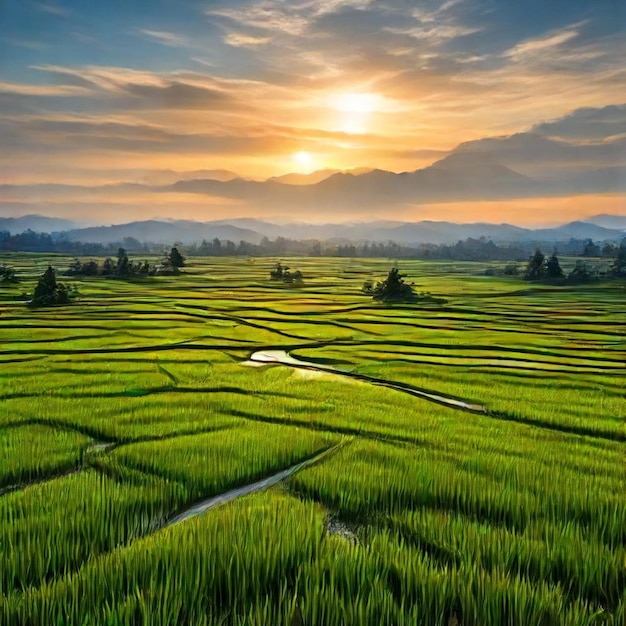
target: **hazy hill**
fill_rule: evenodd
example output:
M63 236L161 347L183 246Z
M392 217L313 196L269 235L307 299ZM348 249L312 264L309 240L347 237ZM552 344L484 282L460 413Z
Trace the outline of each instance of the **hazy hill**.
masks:
M27 215L20 217L0 218L0 231L8 231L12 234L20 233L30 229L36 232L46 232L50 233L60 231L64 231L75 228L77 224L71 221L58 218L48 217L40 215Z
M215 170L203 170L181 171L167 170L145 171L142 175L137 177L135 182L154 185L161 185L172 184L179 180L191 180L200 178L225 182L234 179L241 178L238 174L229 170L217 169Z
M392 218L400 207L417 207L423 203L433 203L573 196L585 194L626 192L626 136L608 137L601 141L578 143L552 138L531 131L504 137L493 137L462 143L440 160L427 167L401 173L363 168L346 171L322 170L308 174L292 173L262 181L244 179L227 170L201 170L182 172L159 170L143 178L133 177L132 181L91 186L50 183L27 185L0 184L1 209L10 202L26 205L25 212L38 212L47 203L64 204L77 214L88 213L88 203L120 202L146 210L150 194L194 194L191 203L201 202L203 196L208 196L223 215L235 200L238 215L289 215L295 221L312 221L322 214L341 221L358 215L361 219ZM166 207L166 211L175 212L175 208Z
M308 185L317 183L325 179L338 172L340 170L332 169L326 169L322 170L318 170L307 174L301 173L290 173L280 176L273 177L267 180L289 185Z
M237 242L243 240L253 243L259 243L263 235L251 230L226 224L205 223L185 220L167 221L150 220L110 226L101 226L70 230L65 234L68 239L93 243L108 243L121 241L126 237L132 237L142 242L170 243L179 242L186 243L199 242L203 239L209 240L215 238Z
M200 194L237 200L252 208L269 209L282 213L291 213L306 220L311 211L327 213L340 212L347 214L388 211L391 215L396 205L414 205L423 202L467 201L556 196L626 191L626 165L592 167L588 160L586 169L565 168L561 162L558 167L542 166L542 178L525 175L503 163L498 154L488 150L474 151L465 146L430 166L410 172L396 173L378 169L360 174L340 172L331 175L313 184L283 184L274 179L264 182L235 179L224 182L202 179L183 181L160 188L161 191ZM518 137L510 140L514 145L536 140ZM507 150L512 150L508 140L492 140L497 145L508 146ZM537 141L548 146L555 142L538 136Z
M619 230L610 229L581 221L575 221L570 223L556 228L544 229L540 229L532 231L526 237L527 240L545 241L564 241L571 238L580 239L584 239L589 238L597 241L612 240L619 240L623 235Z
M454 243L469 237L476 238L485 237L497 243L530 242L565 242L571 239L620 240L623 236L622 231L605 228L594 224L578 221L554 228L533 230L506 224L492 224L484 223L462 224L429 221L415 222L401 222L389 221L331 224L286 223L278 224L251 218L228 220L197 222L184 220L170 221L153 220L112 226L93 227L71 230L63 235L70 239L96 243L107 243L120 241L126 237L132 237L139 240L168 244L176 242L189 243L216 238L237 243L242 240L252 243L259 243L264 236L273 239L280 236L292 239L314 239L343 242L382 242L393 241L405 244L432 243Z
M606 228L620 230L626 230L626 216L620 216L604 214L600 214L585 219L582 221Z

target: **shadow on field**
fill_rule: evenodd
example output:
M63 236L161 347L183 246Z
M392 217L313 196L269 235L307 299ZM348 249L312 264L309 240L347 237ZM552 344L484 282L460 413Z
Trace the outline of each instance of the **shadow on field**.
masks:
M224 393L242 395L252 397L260 397L264 396L273 397L279 397L293 399L297 398L297 396L277 392L265 391L253 391L237 387L228 386L199 388L189 387L180 387L173 385L167 385L158 387L146 388L126 389L122 391L110 392L105 391L99 392L67 393L67 388L61 389L58 393L50 394L50 397L69 399L96 398L141 397L154 395L171 393L194 394L203 394ZM0 395L3 400L10 400L37 397L32 393L16 393L12 394Z
M354 436L370 440L392 443L398 443L412 445L418 445L423 444L432 449L443 449L429 441L422 440L419 436L388 435L384 433L357 428L353 428L316 421L300 419L295 419L291 417L280 418L237 410L230 410L229 414L249 421L267 423L276 425L293 426L316 432L326 432L349 436Z

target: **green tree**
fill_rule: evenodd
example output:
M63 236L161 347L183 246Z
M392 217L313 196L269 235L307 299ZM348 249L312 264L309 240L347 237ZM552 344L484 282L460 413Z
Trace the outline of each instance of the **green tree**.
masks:
M185 264L185 259L179 251L177 247L172 247L172 248L169 254L169 260L173 268L182 268Z
M101 270L102 275L107 276L109 276L113 274L115 270L115 267L112 259L107 257L104 261L102 267L102 272Z
M386 279L378 283L372 291L373 298L380 301L389 302L409 301L416 299L416 295L412 287L403 281L405 276L399 273L399 268L395 267L390 270Z
M130 273L130 262L127 254L125 249L120 247L117 254L117 263L115 272L117 276L128 276Z
M529 260L524 276L525 280L539 280L545 277L546 273L545 257L541 251L537 249L534 254Z
M576 283L585 283L590 282L596 279L596 275L591 271L587 263L579 259L570 273L567 278L569 282Z
M545 266L545 274L547 278L554 279L562 278L564 274L555 250L552 255L548 259Z
M617 251L616 257L613 262L609 271L611 276L618 278L626 278L626 238L622 240L622 241Z
M66 286L56 281L56 274L54 269L49 265L47 269L40 278L36 287L32 298L30 302L29 306L36 307L50 306L67 304L71 301L69 291Z
M270 278L273 280L283 280L285 272L289 272L289 267L283 267L280 261L276 265L274 269L270 273Z
M600 256L601 252L599 246L594 243L592 239L586 239L585 246L583 250L583 256L588 257L596 257Z
M18 283L19 281L16 275L15 269L4 264L0 264L0 283Z
M502 273L506 276L518 276L520 272L519 267L516 263L511 263L506 265Z

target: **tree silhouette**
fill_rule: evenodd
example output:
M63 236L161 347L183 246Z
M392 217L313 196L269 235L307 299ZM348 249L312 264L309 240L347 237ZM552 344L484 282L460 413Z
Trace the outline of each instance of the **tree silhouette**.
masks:
M545 257L541 251L537 249L534 254L529 260L524 276L525 280L539 280L545 277L546 273Z
M411 286L404 282L404 275L400 274L399 269L395 267L390 270L386 279L378 283L371 291L374 299L379 301L390 302L410 301L416 299L416 294Z
M271 280L278 280L288 284L303 285L303 276L300 270L298 270L291 272L289 266L283 266L279 260L274 269L270 271L270 276Z
M278 261L274 269L270 271L270 278L273 280L283 280L285 272L289 272L289 267L283 267L280 261Z
M0 283L18 283L19 281L16 275L15 269L4 264L0 264Z
M587 239L585 242L585 246L583 250L583 256L588 257L597 257L601 255L601 251L598 245L595 244L592 239Z
M118 276L128 276L130 272L130 264L128 256L124 248L120 247L117 254L117 263L115 273Z
M596 275L591 271L587 263L579 259L570 273L567 278L569 282L574 283L585 283L590 282L596 279Z
M40 278L36 287L32 298L30 302L29 306L36 307L50 306L68 304L70 301L70 296L67 287L61 283L57 283L55 270L49 265L47 269Z
M564 273L560 265L560 263L555 250L552 255L548 259L545 266L545 274L547 278L553 279L564 278Z
M179 251L177 247L172 247L168 258L170 263L172 267L177 268L182 268L185 264L185 259Z
M618 278L626 278L626 238L622 240L622 241L617 251L617 255L609 271L611 276Z

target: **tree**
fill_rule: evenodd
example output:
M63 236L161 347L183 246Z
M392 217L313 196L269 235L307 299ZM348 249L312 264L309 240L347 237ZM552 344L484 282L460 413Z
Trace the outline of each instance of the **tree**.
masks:
M288 284L303 285L303 274L298 270L291 272L289 266L282 266L281 262L278 262L273 270L270 271L270 276L271 280L278 280Z
M115 273L118 276L128 276L130 272L130 265L128 256L125 249L120 247L117 254L117 263Z
M600 256L601 252L599 246L594 243L592 239L587 239L585 242L585 247L584 247L582 255L586 257L596 257Z
M107 276L111 275L114 273L115 267L113 262L112 259L107 257L104 261L102 267L102 272L101 270L102 275Z
M74 258L68 269L65 273L66 276L97 276L99 269L97 262L92 260L82 263L78 258Z
M578 260L570 273L567 278L569 282L576 283L585 283L590 282L596 279L596 277L589 268L588 264L581 260Z
M616 257L611 266L609 271L610 275L616 278L626 278L626 238L622 240L622 241L617 251Z
M618 249L618 247L608 242L603 246L602 251L602 256L606 258L610 258L614 256L614 255Z
M539 280L545 277L546 273L545 257L541 251L537 249L534 254L529 260L524 276L525 280Z
M506 265L502 273L506 276L518 276L519 274L519 267L516 263L512 263Z
M0 264L0 283L18 283L19 281L16 275L15 269L4 264Z
M177 268L182 268L185 264L185 259L179 251L177 247L172 247L169 256L169 260L172 267Z
M274 269L270 271L270 276L271 280L283 280L285 272L289 272L289 267L284 268L279 260L276 265Z
M55 270L49 265L45 273L40 277L29 306L33 307L50 306L68 304L70 300L70 296L69 291L65 285L57 283Z
M416 299L416 294L411 286L404 282L404 275L400 274L399 269L395 267L390 270L386 279L376 285L372 291L373 298L380 301L389 302L409 301Z
M552 255L548 259L545 266L545 274L547 278L553 279L564 278L564 273L560 265L560 263L555 250Z

